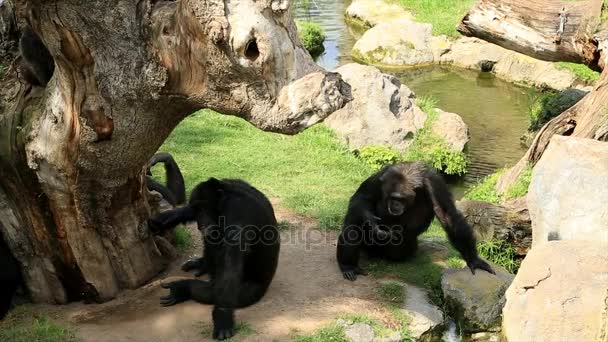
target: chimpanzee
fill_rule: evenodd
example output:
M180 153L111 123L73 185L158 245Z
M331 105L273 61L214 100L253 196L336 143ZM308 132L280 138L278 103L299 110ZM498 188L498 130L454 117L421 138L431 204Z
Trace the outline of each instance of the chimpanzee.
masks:
M178 205L184 204L186 200L184 179L178 165L170 154L165 152L161 152L154 155L148 162L146 166L146 185L150 191L156 191L160 193L166 201L170 203L174 207ZM156 181L152 178L150 169L158 163L163 163L165 169L166 179L166 186Z
M191 299L201 303L214 305L212 316L214 324L213 337L222 340L234 336L234 310L254 304L263 297L274 276L278 262L280 243L276 220L272 206L266 196L244 181L228 179L220 180L212 178L197 185L191 194L190 201L186 206L167 211L150 220L149 226L152 231L159 232L170 229L181 223L196 221L204 237L203 257L188 261L181 267L185 271L195 271L196 276L208 273L211 281L193 279L179 280L161 285L170 290L169 294L161 298L161 305L169 306Z
M11 253L1 234L0 235L0 320L3 319L10 309L11 304L20 282L20 273L17 261Z
M341 234L338 239L337 258L340 269L346 279L354 281L358 274L366 274L359 266L359 254L362 247L371 255L395 261L402 261L415 254L417 247L417 237L427 229L436 215L444 228L452 245L459 251L473 274L477 268L494 274L491 267L477 255L476 241L471 228L456 208L451 194L443 178L421 162L405 162L384 167L364 181L351 198Z

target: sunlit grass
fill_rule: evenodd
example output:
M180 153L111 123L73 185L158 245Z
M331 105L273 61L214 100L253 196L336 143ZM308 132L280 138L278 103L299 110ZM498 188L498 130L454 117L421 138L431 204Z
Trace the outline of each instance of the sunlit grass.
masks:
M407 10L414 14L416 21L433 24L433 35L439 35L444 34L450 37L457 37L461 35L455 30L461 20L477 1L475 0L393 0L402 5Z

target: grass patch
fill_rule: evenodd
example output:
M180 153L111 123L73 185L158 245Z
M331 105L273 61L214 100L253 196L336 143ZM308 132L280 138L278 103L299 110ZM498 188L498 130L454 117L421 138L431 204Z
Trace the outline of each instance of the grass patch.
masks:
M488 240L479 242L477 245L478 252L481 257L498 265L504 268L511 273L515 274L520 266L520 262L516 260L515 253L515 249L512 245L505 241L499 240Z
M460 21L472 7L477 0L393 0L414 14L416 20L420 22L431 23L433 26L433 35L439 35L444 34L451 38L455 38L460 36L456 28Z
M470 200L484 201L496 204L500 203L501 199L496 190L496 185L499 178L505 170L499 170L496 172L486 177L479 183L475 186L471 188L465 193L464 198Z
M402 305L405 299L405 290L402 284L397 282L391 281L390 282L382 283L378 289L378 293L384 302L391 304L398 305Z
M347 342L349 341L345 335L343 327L339 326L335 323L324 327L309 335L294 335L292 339L296 342L323 342L327 341L338 342Z
M260 131L252 125L241 119L204 110L196 113L187 118L174 130L160 150L171 153L180 166L185 180L188 192L198 183L211 177L224 178L240 178L246 180L270 197L277 197L283 199L282 204L300 214L316 218L322 228L339 229L346 209L348 200L358 187L373 171L365 162L355 156L342 144L331 130L323 125L317 125L294 136L288 136Z
M604 0L601 16L600 19L602 24L608 21L608 0Z
M447 264L448 268L455 269L460 269L466 266L466 263L461 257L457 256L451 256L453 257L449 257L446 261L446 266Z
M192 238L190 230L184 226L179 226L174 229L174 233L175 245L178 250L182 253L187 252L190 247L192 243Z
M592 83L600 79L600 73L595 71L591 69L585 65L581 64L565 62L557 62L556 67L561 70L568 70L572 72L577 78L587 83Z
M326 34L320 25L311 21L296 21L296 23L300 40L311 55L311 56L315 58L321 55L325 50L324 46L323 44L326 38Z
M60 325L45 317L32 320L25 318L23 320L19 319L12 320L11 317L6 318L0 325L0 341L15 342L73 342L78 341L75 334L70 328Z
M403 159L398 151L390 147L382 145L367 145L369 146L364 146L357 150L355 150L355 155L362 159L371 168L376 171L387 165L397 163Z
M381 260L370 260L369 264L364 268L376 277L391 277L401 281L415 285L429 290L430 299L437 304L442 304L442 295L440 282L443 269L440 265L433 263L429 255L418 253L414 258L402 263L398 263Z
M514 198L522 197L528 193L529 186L531 182L533 168L529 165L527 165L520 175L516 182L509 188L505 194L505 198L506 200Z

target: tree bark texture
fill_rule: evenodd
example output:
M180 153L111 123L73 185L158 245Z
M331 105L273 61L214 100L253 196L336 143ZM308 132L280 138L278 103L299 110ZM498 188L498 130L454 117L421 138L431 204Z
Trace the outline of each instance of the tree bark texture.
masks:
M507 48L539 59L551 61L566 61L586 64L595 69L599 69L601 60L601 37L596 35L599 26L603 0L570 1L550 0L480 0L469 12L461 22L458 29L464 35L477 37Z
M60 303L80 299L103 301L113 298L120 289L137 287L154 277L164 266L164 259L150 234L146 223L150 213L142 168L177 124L190 113L201 108L209 108L246 119L261 129L285 133L295 133L321 120L351 100L350 87L336 74L319 69L299 42L287 0L189 0L175 1L141 0L81 1L5 0L2 6L14 5L17 21L27 22L46 44L55 62L55 72L46 87L34 87L21 81L17 70L18 56L1 79L0 146L0 233L21 265L26 285L34 301Z

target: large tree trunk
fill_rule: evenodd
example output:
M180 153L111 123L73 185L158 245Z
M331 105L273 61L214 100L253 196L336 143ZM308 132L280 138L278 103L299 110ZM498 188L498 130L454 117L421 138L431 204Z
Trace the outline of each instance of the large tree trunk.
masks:
M262 129L292 134L321 120L350 100L350 89L337 74L320 70L299 43L287 0L193 0L171 1L145 0L81 1L5 0L2 6L15 5L16 14L30 13L28 21L47 46L55 61L55 73L45 89L18 82L14 64L2 79L0 111L0 232L21 265L27 287L35 301L60 303L82 298L98 301L112 299L120 289L137 287L155 276L164 266L163 258L150 235L147 225L149 211L142 167L178 123L195 109L206 108L243 117Z
M465 35L478 37L506 48L517 51L535 58L551 61L565 61L588 64L597 70L600 59L600 48L598 38L595 34L598 28L603 0L570 1L548 0L480 0L470 11L459 25L458 30Z

